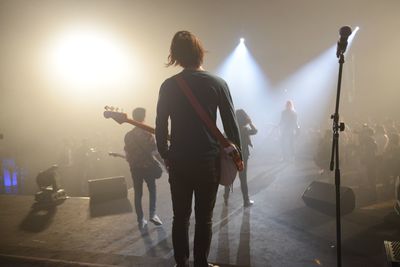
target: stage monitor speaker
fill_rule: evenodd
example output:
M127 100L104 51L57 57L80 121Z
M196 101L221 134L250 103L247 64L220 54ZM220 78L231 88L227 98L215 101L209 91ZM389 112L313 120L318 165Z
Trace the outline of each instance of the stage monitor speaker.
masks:
M336 202L335 185L333 184L322 182L317 181L313 181L306 189L303 193L302 198L306 205L328 215L335 216L336 214ZM355 195L352 189L348 187L340 186L341 215L347 214L353 211L355 207Z
M88 183L89 196L91 201L95 202L99 202L117 199L127 198L127 187L126 182L124 176L120 176L116 177L112 177L97 179L89 180Z
M386 254L387 266L394 267L400 267L400 242L398 241L384 241L384 246Z

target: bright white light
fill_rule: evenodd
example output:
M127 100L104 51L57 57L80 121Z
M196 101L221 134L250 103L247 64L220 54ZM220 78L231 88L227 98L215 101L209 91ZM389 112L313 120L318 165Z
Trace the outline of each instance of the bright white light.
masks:
M360 28L357 26L352 32L350 36L349 37L348 42L350 45L356 35Z
M246 46L244 42L240 42L235 49L217 70L218 75L225 79L229 85L233 100L236 109L243 108L250 115L255 122L258 121L261 123L257 126L261 132L261 128L265 124L260 122L266 122L266 109L264 108L268 106L268 97L269 81L260 67Z
M245 41L245 39L244 38L240 38L240 43L244 43Z
M51 80L70 88L74 88L78 90L85 88L86 90L90 88L116 86L129 82L133 78L132 76L137 70L133 64L133 60L126 48L112 35L90 28L84 28L82 27L64 32L48 47L47 64L48 72Z
M277 85L277 89L283 89L284 93L278 93L282 90L276 90L277 94L274 99L274 103L270 107L277 123L280 118L280 113L284 107L287 100L293 100L294 104L299 116L300 125L306 126L319 127L322 122L326 121L328 110L336 84L338 64L335 56L336 48L336 44L325 51L304 65L294 73Z

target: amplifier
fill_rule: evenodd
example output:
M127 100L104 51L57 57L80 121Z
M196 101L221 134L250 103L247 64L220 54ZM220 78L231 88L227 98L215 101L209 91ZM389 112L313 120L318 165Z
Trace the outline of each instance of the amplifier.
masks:
M335 185L329 183L314 181L307 187L302 196L302 198L306 205L328 215L335 216L336 214L336 200ZM340 189L341 214L344 215L349 213L353 211L355 207L355 195L352 189L348 187L341 186Z
M386 254L387 264L388 267L399 267L400 265L400 241L384 241L384 245Z
M88 180L88 188L90 200L96 202L100 201L104 201L116 199L127 198L127 187L126 182L124 176L119 176L115 177L111 177L98 179Z

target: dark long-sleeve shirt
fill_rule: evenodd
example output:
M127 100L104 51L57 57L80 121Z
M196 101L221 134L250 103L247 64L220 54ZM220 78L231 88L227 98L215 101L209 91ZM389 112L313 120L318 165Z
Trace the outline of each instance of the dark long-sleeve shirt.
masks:
M130 131L126 134L124 139L125 145L124 149L126 153L126 158L129 163L131 167L140 168L146 168L150 166L155 166L152 164L155 160L153 157L152 152L156 150L156 146L154 137L149 133L137 127L135 127Z
M160 89L157 107L156 130L156 138L158 150L161 155L164 159L189 160L198 160L215 158L218 155L220 146L217 140L199 117L187 98L178 86L174 76L165 80ZM236 121L235 112L228 86L224 80L205 71L197 71L184 69L180 75L186 81L196 98L214 123L216 121L217 109L219 109L225 133L230 140L240 148L240 137L238 127ZM171 135L170 146L167 142L169 119L171 123Z

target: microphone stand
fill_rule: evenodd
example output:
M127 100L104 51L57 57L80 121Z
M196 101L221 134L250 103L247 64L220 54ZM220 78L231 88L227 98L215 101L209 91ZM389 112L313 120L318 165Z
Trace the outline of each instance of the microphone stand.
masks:
M339 124L339 109L341 86L342 75L342 71L344 60L344 51L340 51L339 56L339 68L337 88L336 104L335 109L335 113L330 117L333 121L333 128L332 149L330 165L330 169L331 171L335 170L335 182L336 204L336 228L337 250L337 266L340 267L342 266L341 251L341 214L340 191L340 179L339 156L339 131L343 131L345 128L345 124L341 122Z

